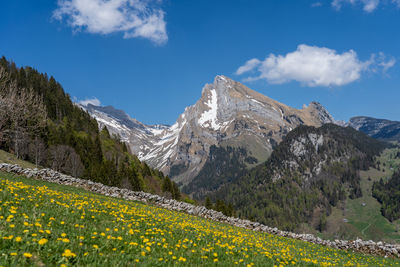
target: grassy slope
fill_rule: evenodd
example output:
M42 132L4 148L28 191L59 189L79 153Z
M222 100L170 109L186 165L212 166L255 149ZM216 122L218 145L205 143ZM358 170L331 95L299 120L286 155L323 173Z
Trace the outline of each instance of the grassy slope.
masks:
M15 155L7 152L3 150L0 150L0 162L5 163L13 164L17 164L25 168L32 168L32 169L36 167L35 165L29 162L17 159Z
M134 202L111 198L87 192L80 189L0 173L0 256L0 265L76 265L120 266L133 265L143 266L202 265L206 266L221 265L225 266L237 263L243 266L249 265L262 266L285 265L306 266L353 265L357 262L361 266L400 266L400 261L369 256L328 248L296 240L284 238L239 228L184 214Z
M245 163L249 169L254 167L266 161L270 156L272 151L268 151L259 144L263 142L259 137L256 136L246 135L241 135L237 137L236 138L221 142L220 146L229 146L237 148L244 148L249 152L248 156L252 156L256 158L258 162L254 164Z
M385 178L389 177L393 174L393 170L400 166L400 159L393 159L393 157L400 149L386 149L378 159L381 162L386 162L386 167L381 166L381 170L373 169L361 172L361 181L363 196L355 200L348 199L337 208L334 208L332 213L328 218L328 230L321 235L326 238L338 238L351 239L360 238L366 240L384 241L400 243L400 221L392 223L382 216L380 210L381 206L377 200L373 198L371 193L373 182L377 181L381 178ZM348 219L348 222L343 221Z

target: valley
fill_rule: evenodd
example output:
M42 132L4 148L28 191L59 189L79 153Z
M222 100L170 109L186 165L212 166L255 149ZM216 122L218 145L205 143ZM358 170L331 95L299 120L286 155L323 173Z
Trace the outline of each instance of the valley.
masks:
M393 169L398 169L400 165L400 158L392 158L400 150L397 148L395 149L386 149L383 153L377 160L381 162L385 162L386 166L381 166L381 170L372 168L367 171L360 171L362 196L356 199L348 199L333 209L331 215L327 217L327 230L318 235L324 238L336 239L334 238L353 239L359 238L366 240L384 241L394 243L400 243L400 220L392 222L388 221L381 213L381 205L372 195L372 187L374 182L378 182L382 178L390 177L393 173Z

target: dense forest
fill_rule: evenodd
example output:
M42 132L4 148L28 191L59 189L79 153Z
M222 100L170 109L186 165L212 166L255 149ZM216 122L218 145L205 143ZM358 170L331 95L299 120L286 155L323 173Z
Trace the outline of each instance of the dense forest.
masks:
M226 147L218 147L214 145L210 147L209 158L197 176L187 185L183 188L183 192L190 194L192 194L195 199L204 199L205 194L215 191L225 184L233 182L244 175L247 167L246 163L257 161L254 157L249 156L247 150L243 148L236 148L228 146Z
M313 220L318 222L314 227L319 230L324 230L326 218L331 212L331 208L347 197L356 198L361 196L359 170L365 170L374 165L374 158L385 148L385 144L351 128L345 128L331 124L327 124L319 128L304 126L300 126L289 133L273 152L269 160L247 172L244 176L229 184L224 185L215 193L210 194L211 199L220 198L226 202L232 204L239 216L247 218L272 226L277 226L281 229L294 230L302 223L309 223ZM318 144L317 139L324 140Z
M396 171L392 177L385 183L381 178L379 182L375 182L373 186L372 192L374 197L382 204L381 209L382 215L386 217L389 221L394 221L400 218L400 170Z
M109 185L167 195L178 200L181 196L177 185L159 171L152 169L144 162L140 162L136 156L131 153L125 143L121 142L118 136L111 136L105 127L100 131L97 122L86 112L72 102L70 97L55 79L30 67L18 67L3 56L0 60L0 149L13 153L20 159L31 161L38 166L49 167L76 177L80 177Z

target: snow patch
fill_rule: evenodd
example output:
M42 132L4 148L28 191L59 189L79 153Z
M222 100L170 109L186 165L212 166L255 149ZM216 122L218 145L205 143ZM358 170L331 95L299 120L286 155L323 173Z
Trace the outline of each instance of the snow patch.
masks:
M149 128L149 130L152 134L156 136L162 134L162 132L166 129L159 129L153 128Z
M265 105L259 101L255 99L252 99L250 100L260 105Z
M218 78L224 81L227 81L225 77L221 76L218 76Z
M213 129L216 130L220 129L221 125L218 124L217 118L218 102L217 93L215 89L214 89L210 91L211 93L211 97L206 104L210 109L208 111L204 111L198 121L199 125L203 127L207 127L207 125Z

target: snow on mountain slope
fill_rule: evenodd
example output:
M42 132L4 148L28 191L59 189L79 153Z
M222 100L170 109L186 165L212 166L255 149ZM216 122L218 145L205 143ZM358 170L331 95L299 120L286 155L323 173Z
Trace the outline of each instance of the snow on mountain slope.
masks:
M295 109L287 106L250 89L240 83L223 76L217 76L212 84L207 84L203 89L201 98L194 105L187 107L173 126L159 125L146 125L130 117L122 111L109 107L98 107L90 105L84 107L102 126L106 125L111 133L119 134L123 140L128 143L133 153L153 167L159 169L173 177L175 181L185 184L189 183L201 169L208 158L210 145L243 147L261 161L266 159L275 145L279 143L286 134L299 125L303 124L315 126L320 126L325 123L334 123L335 121L321 104L314 102L302 109Z

